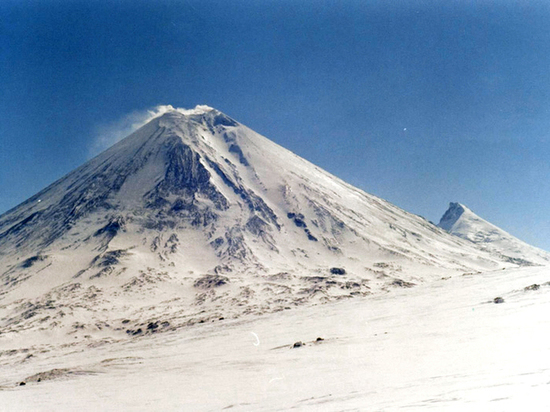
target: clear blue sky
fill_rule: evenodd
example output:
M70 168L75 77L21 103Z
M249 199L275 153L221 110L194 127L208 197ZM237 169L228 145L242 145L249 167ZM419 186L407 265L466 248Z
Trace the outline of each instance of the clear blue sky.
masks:
M99 133L113 128L129 115L162 104L189 108L201 103L215 107L276 142L356 186L437 223L451 200L465 203L471 210L531 244L550 250L550 1L429 0L264 0L106 1L2 0L0 8L0 213L8 210L89 159Z

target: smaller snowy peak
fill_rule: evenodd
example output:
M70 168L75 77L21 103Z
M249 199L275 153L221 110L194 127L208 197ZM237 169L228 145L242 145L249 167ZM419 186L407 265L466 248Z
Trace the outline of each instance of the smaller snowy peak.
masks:
M438 225L441 228L447 231L451 231L452 228L460 218L466 210L467 208L459 203L455 203L451 202L448 209L442 217Z
M489 222L481 218L465 206L459 203L451 202L448 209L442 217L438 225L441 228L454 235L471 241L477 244L483 249L490 252L495 253L515 263L527 265L532 264L548 264L550 261L550 254L547 252L530 245L524 242Z
M459 203L455 203L451 202L448 209L441 219L438 225L441 228L453 234L476 243L490 243L506 239L513 239L519 242L522 242L500 228L481 218L465 206Z

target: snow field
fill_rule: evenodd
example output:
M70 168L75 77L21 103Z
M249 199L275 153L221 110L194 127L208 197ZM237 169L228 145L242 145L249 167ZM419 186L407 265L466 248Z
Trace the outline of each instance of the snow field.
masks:
M303 308L256 317L250 316L223 323L197 325L186 329L89 348L83 344L36 355L22 365L3 365L0 376L4 390L0 391L0 401L5 411L72 411L195 410L281 411L286 410L323 411L359 410L379 411L406 410L461 411L466 409L484 411L545 410L550 404L547 394L550 381L549 296L550 271L546 268L526 268L491 272L470 276L459 276L381 295ZM15 387L17 382L39 372L50 371L55 368L72 371L53 379ZM501 305L492 303L496 295L505 298ZM532 284L540 284L539 290L524 290ZM296 341L306 342L304 347L291 348Z

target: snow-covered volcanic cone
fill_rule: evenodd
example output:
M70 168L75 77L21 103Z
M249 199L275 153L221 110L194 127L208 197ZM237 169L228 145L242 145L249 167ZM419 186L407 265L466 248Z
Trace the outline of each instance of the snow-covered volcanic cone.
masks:
M153 120L117 144L0 217L1 300L0 313L2 336L23 336L48 331L69 339L124 337L168 330L186 325L255 313L279 311L303 304L336 300L409 286L455 273L497 269L514 265L479 249L475 244L451 235L422 218L351 186L221 113L203 105L189 111L172 110Z

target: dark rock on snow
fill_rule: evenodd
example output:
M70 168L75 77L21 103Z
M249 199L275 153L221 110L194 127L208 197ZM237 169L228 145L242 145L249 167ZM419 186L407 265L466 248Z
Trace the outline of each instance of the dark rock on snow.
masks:
M341 268L334 267L330 269L330 273L334 275L345 275L346 273L345 269Z

